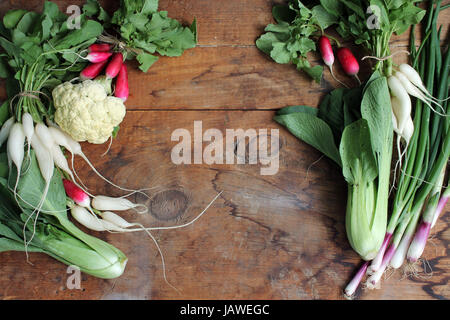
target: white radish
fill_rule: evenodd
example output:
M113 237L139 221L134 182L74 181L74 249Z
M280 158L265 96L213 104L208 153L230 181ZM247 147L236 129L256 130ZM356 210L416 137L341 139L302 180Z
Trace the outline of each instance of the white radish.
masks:
M52 135L49 129L46 125L42 123L38 123L35 128L35 132L36 134L47 150L51 151L53 147L54 144L55 146L55 140Z
M102 218L100 218L94 213L90 211L85 207L77 205L73 205L71 209L71 214L74 219L79 223L85 227L91 230L96 231L121 232L127 232L127 230L113 222L103 218L103 213L101 213ZM117 216L113 219L117 221ZM105 215L109 217L109 215Z
M404 74L408 79L411 83L421 90L425 95L434 100L439 101L439 99L434 98L431 93L430 94L423 83L421 78L419 74L413 67L408 64L401 64L399 67L400 72Z
M395 76L401 83L405 89L408 93L410 95L422 101L434 112L445 117L446 115L438 112L433 108L430 102L430 101L434 103L441 108L441 109L445 114L445 111L441 105L438 103L431 100L433 99L428 98L412 83L409 80L404 74L400 72L395 72Z
M401 134L401 133L398 129L398 125L396 117L393 111L394 110L391 110L392 116L392 121L394 132L398 133L396 134ZM391 98L391 105L394 104L394 100L393 102L394 99L397 101L399 100L395 98L394 96L392 100ZM396 103L398 103L399 102L395 102Z
M399 131L402 133L407 121L411 114L412 106L411 100L406 90L403 86L399 79L393 76L388 78L388 85L392 95L398 99L398 101L392 105L392 108L396 117Z
M104 223L102 223L101 219L100 219L89 212L86 208L79 206L73 206L71 209L71 216L79 223L85 227L91 230L96 231L107 231L107 230Z
M28 147L27 152L28 156L30 152L31 142L34 135L34 122L32 117L31 114L27 113L24 113L22 117L22 122L24 133L26 137Z
M36 134L47 149L51 154L53 158L55 165L59 168L64 171L70 176L73 181L75 181L74 176L70 168L66 158L61 150L59 142L62 140L56 141L51 131L55 128L48 127L41 123L36 125Z
M404 74L414 85L424 92L428 92L428 91L424 85L421 78L419 74L413 67L408 64L404 63L399 66L399 68L400 72Z
M67 136L63 131L53 124L49 124L48 128L51 135L55 143L56 144L63 147L69 151L71 155L71 163L73 169L74 167L74 151L73 151L71 146L68 141ZM77 178L84 187L84 185L82 181L77 174L75 170L74 169L74 173ZM87 189L86 186L85 189Z
M72 180L73 182L74 178L73 174L70 168L68 162L61 149L58 145L54 144L50 150L52 154L54 161L55 165L62 170L68 174Z
M414 125L413 121L411 117L409 117L407 122L401 135L403 138L406 144L406 148L407 148L414 132Z
M54 140L55 143L59 145L64 147L70 151L70 147L67 141L67 139L65 133L55 126L49 126L48 128L51 135Z
M85 190L86 188L83 184L83 187L79 186L75 179L74 175L72 171L69 166L68 162L61 149L58 145L54 144L51 150L55 165L62 170L68 174L73 182L91 197L93 196Z
M105 229L105 231L112 232L116 232L121 233L125 231L125 229L109 221L102 219L97 218L99 217L95 217L95 219L99 219L100 223L102 224Z
M394 177L396 176L397 168L402 165L402 159L406 151L406 147L403 153L401 150L401 140L403 137L406 141L404 134L405 130L410 134L411 128L405 129L408 126L410 121L412 122L411 115L410 115L412 106L411 105L411 101L409 96L405 89L402 86L400 80L392 76L388 78L388 85L391 90L392 95L391 99L392 115L394 131L397 133L397 146L398 160L396 163L394 171ZM395 178L392 183L391 192L394 187L395 183ZM408 145L410 138L410 136L406 144ZM414 125L412 129L414 131Z
M104 211L106 212L101 212L100 215L103 219L104 220L114 224L115 225L119 227L124 229L129 228L136 226L140 225L139 224L135 224L127 222L127 221L118 215L110 211Z
M16 193L20 177L21 169L24 157L24 150L25 136L22 124L16 122L11 128L9 135L7 143L7 149L8 161L10 172L11 170L11 162L14 163L17 169L17 176L15 186L13 191L16 198Z
M92 201L92 207L98 210L103 211L126 211L132 209L141 214L147 213L148 209L145 205L141 204L135 204L128 200L124 198L116 198L104 196L100 195L93 198ZM143 208L143 210L139 210L136 208Z
M404 128L400 129L399 123L398 120L396 113L401 113L401 108L402 108L400 100L396 97L394 95L391 99L391 103L393 115L392 115L394 120L395 117L395 121L396 125L394 126L394 130L397 134L397 150L400 159L401 152L401 146L400 144L402 135ZM399 158L399 162L397 164L401 161L400 160Z
M2 146L5 141L7 141L10 133L11 129L15 122L15 118L13 116L6 121L4 123L0 130L0 147Z
M120 216L110 211L106 211L104 212L99 212L99 215L102 217L104 221L107 221L115 225L116 227L116 230L110 230L113 231L119 231L117 228L121 228L121 232L133 232L141 230L147 232L153 228L145 228L142 224L138 223L130 223L124 219ZM128 229L135 227L140 227L137 229Z

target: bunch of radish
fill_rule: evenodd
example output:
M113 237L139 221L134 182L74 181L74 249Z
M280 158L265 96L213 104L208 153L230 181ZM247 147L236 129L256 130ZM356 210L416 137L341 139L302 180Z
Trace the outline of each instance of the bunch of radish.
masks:
M357 60L351 51L351 50L345 47L339 47L337 50L337 56L343 70L347 75L355 77L359 83L361 83L359 79L358 75L360 68L359 64ZM334 74L333 69L333 65L335 61L335 58L332 46L330 40L327 36L323 35L319 38L319 49L323 60L325 64L329 67L332 77L338 82L345 86L346 85L337 79Z
M72 217L82 225L91 230L98 231L124 231L125 228L128 228L136 225L127 222L118 215L106 210L123 211L134 209L139 213L146 213L148 210L146 206L141 204L135 204L123 197L115 198L104 196L92 196L92 201L90 195L81 187L72 181L63 178L63 184L67 195L74 203L71 208ZM143 210L138 210L139 207L143 207ZM102 210L107 212L102 213ZM100 218L96 215L99 214Z
M410 96L419 99L439 115L446 116L445 111L435 98L428 92L416 70L408 64L401 64L396 72L387 79L391 95L392 115L393 128L397 135L397 149L400 162L405 151L401 152L401 143L403 140L406 149L411 139L414 132L414 124L411 116L412 104ZM337 50L337 56L344 72L349 76L353 76L361 83L358 77L360 67L358 62L351 50L345 47L339 47ZM335 80L344 85L343 83L336 78L333 72L333 66L335 58L332 46L330 40L327 36L323 35L319 39L319 47L323 61L329 67L331 74ZM434 109L432 104L437 105L442 111L442 113Z
M388 78L388 84L391 94L392 116L394 130L397 134L397 148L401 160L402 154L400 151L400 141L403 140L405 144L405 149L406 149L414 132L414 124L411 116L412 106L411 97L419 99L429 107L434 112L442 116L447 116L442 106L438 103L438 99L434 98L428 91L424 85L419 74L413 67L405 63L399 66L397 71L393 75ZM433 108L432 104L434 104L442 110L442 113Z
M121 99L125 102L129 96L128 73L126 64L124 61L124 55L120 52L112 52L112 46L108 44L94 44L89 47L89 53L86 59L92 63L81 72L80 77L83 80L93 80L99 76L105 69L105 75L107 79L116 79L114 94L117 97Z
M126 210L133 209L140 213L145 213L149 211L146 206L142 204L134 204L125 198L131 194L140 193L147 195L141 190L134 190L121 187L108 180L98 172L83 152L80 144L52 123L49 127L43 123L34 123L30 114L25 113L22 118L22 122L17 122L13 116L5 122L0 131L0 148L3 143L7 142L7 153L9 168L10 172L13 168L12 165L16 167L17 176L14 187L12 191L16 200L19 196L17 190L25 157L25 151L24 146L26 142L28 146L27 156L30 157L30 149L33 149L42 176L45 182L45 188L41 199L38 204L25 203L35 209L29 217L30 220L35 214L35 221L37 221L38 216L41 211L49 190L50 184L54 174L55 167L58 168L68 176L72 181L65 180L64 185L69 196L79 205L83 207L89 207L91 201L87 202L86 197L89 193L85 190L76 181L76 172L71 169L74 168L74 156L77 155L84 159L95 173L105 181L115 187L121 190L131 192L129 195L118 198L112 198L101 196L95 198L95 205L97 208L111 210ZM61 147L64 147L72 156L72 163L71 167L63 153Z

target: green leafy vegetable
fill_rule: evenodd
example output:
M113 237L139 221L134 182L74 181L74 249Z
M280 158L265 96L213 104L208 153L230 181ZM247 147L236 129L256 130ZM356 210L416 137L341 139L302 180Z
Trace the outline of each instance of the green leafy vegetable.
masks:
M158 0L144 0L134 1L122 0L120 8L113 14L112 18L108 18L101 7L96 0L90 0L83 8L85 14L103 21L120 35L118 38L107 36L102 36L99 40L117 45L126 50L127 59L135 59L139 62L141 71L146 72L158 59L158 55L173 57L181 56L185 50L195 47L197 42L196 21L189 27L184 27L181 23L174 19L168 17L168 11L158 11Z
M372 182L378 175L378 170L371 144L369 127L366 120L361 119L345 127L343 132L342 139L340 146L340 153L342 161L343 174L347 182L352 185Z
M338 149L335 144L332 132L328 124L319 118L309 113L303 112L297 112L284 115L275 116L274 120L288 128L291 133L298 138L316 148L338 164L341 165L341 162Z
M282 64L292 63L296 65L298 69L304 71L313 79L319 83L321 79L323 71L323 67L319 65L312 66L308 60L308 54L313 51L317 51L314 39L317 35L319 31L328 27L335 22L334 17L320 7L315 7L310 10L299 1L296 3L292 2L289 6L275 6L273 9L273 15L278 24L269 24L265 29L265 33L260 38L256 40L256 45L260 50L269 55L276 62Z
M4 103L0 105L0 126L2 126L5 121L9 118L9 106L8 101L5 101Z
M19 122L23 112L28 112L32 115L35 122L40 122L46 117L52 120L53 116L52 104L47 97L51 96L51 90L62 82L73 79L85 66L85 62L79 59L80 54L102 34L103 26L97 21L89 20L86 14L80 15L80 29L70 30L67 24L68 16L60 11L55 3L46 0L41 14L24 10L12 10L4 16L0 35L0 77L7 78L8 97L14 100L14 115Z

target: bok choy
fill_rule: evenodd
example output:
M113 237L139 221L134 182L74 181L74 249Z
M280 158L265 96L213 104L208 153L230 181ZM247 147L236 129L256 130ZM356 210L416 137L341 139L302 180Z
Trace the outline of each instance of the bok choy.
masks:
M354 250L365 260L373 259L381 246L386 229L390 170L391 165L393 134L390 106L390 97L386 79L376 71L362 89L336 89L326 96L318 111L313 108L306 107L293 109L292 107L281 109L275 119L279 123L285 126L292 134L316 148L330 158L341 167L344 177L348 184L348 197L346 217L346 227L348 239Z

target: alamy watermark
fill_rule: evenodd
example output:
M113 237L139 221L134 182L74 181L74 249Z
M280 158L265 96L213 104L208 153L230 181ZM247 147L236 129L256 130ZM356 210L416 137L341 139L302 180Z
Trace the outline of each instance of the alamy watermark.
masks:
M375 5L371 5L367 8L366 13L370 15L366 22L367 28L370 30L376 29L380 29L381 27L380 23L381 19L381 10L379 6Z
M70 15L67 20L67 26L69 30L74 30L81 29L81 9L79 6L75 5L71 5L67 7L66 12L66 13Z
M81 272L80 268L74 265L70 265L67 269L67 274L69 274L69 275L66 282L66 287L71 290L81 290Z
M179 142L172 148L171 159L173 163L178 165L185 164L226 164L230 165L237 164L247 164L254 165L259 164L263 166L260 170L260 175L275 175L279 169L279 129L271 129L269 134L268 129L248 129L244 131L243 129L226 129L225 136L221 130L214 128L210 128L203 132L203 125L202 121L194 121L194 126L193 137L190 131L184 128L176 129L171 136L171 141Z

